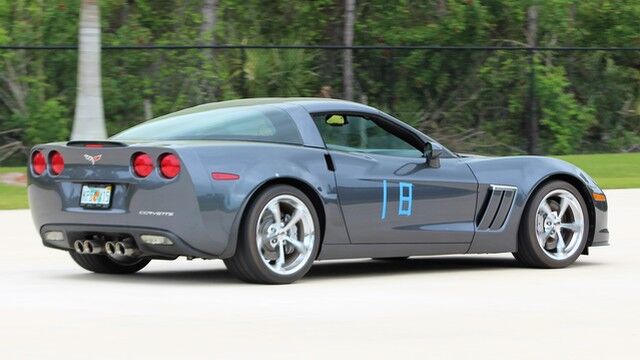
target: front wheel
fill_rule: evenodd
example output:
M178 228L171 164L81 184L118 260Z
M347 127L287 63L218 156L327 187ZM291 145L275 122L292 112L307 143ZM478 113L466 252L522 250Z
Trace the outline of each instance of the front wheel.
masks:
M561 268L570 265L579 257L587 243L589 224L589 218L587 209L584 199L575 187L565 181L553 181L546 184L536 192L524 212L519 231L518 250L513 254L516 259L528 266L547 268Z
M310 199L301 191L294 187L286 185L277 185L267 189L258 195L249 206L245 215L238 240L236 252L233 257L224 260L225 264L230 272L242 280L254 283L277 284L284 284L291 283L301 278L310 268L318 252L320 243L320 230L318 216Z

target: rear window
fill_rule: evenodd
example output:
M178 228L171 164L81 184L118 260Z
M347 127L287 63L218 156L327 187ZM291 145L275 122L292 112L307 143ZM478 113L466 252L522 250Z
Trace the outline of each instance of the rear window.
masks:
M301 137L293 120L286 111L272 106L258 105L249 106L225 108L173 116L169 115L137 125L116 135L111 139L118 140L243 140L298 144L302 143Z

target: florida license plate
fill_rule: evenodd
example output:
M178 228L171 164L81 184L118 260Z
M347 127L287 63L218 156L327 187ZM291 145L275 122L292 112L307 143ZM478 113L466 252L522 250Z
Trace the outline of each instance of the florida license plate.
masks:
M80 205L86 208L103 209L107 209L111 206L111 201L113 185L108 184L86 184L82 185Z

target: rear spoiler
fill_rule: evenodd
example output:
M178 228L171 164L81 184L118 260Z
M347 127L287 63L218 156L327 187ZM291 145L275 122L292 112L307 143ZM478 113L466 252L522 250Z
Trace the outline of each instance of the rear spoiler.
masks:
M114 141L69 141L66 145L70 147L77 147L94 148L117 147L126 147L127 145L123 143Z

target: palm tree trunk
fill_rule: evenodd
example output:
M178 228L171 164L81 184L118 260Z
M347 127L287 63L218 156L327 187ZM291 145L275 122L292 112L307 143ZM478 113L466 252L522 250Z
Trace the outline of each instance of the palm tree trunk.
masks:
M76 104L73 127L71 136L71 140L99 140L107 137L104 115L101 82L101 50L100 15L98 0L82 0L80 11L79 42Z
M219 0L204 0L201 11L203 19L200 30L200 32L203 42L206 43L215 44L214 30L215 30L217 17L216 19L218 4Z
M352 101L354 97L353 92L354 83L353 64L353 53L352 49L345 49L343 55L343 95L344 99ZM343 35L344 45L348 47L353 46L355 11L356 0L345 0L344 27Z
M219 0L204 0L201 10L202 18L202 23L200 29L200 36L203 44L212 45L216 44L215 32ZM219 79L217 75L217 67L215 63L216 57L216 49L205 50L205 54L204 58L206 62L203 67L210 76L210 78L204 78L202 79L207 100L214 101L222 97Z

